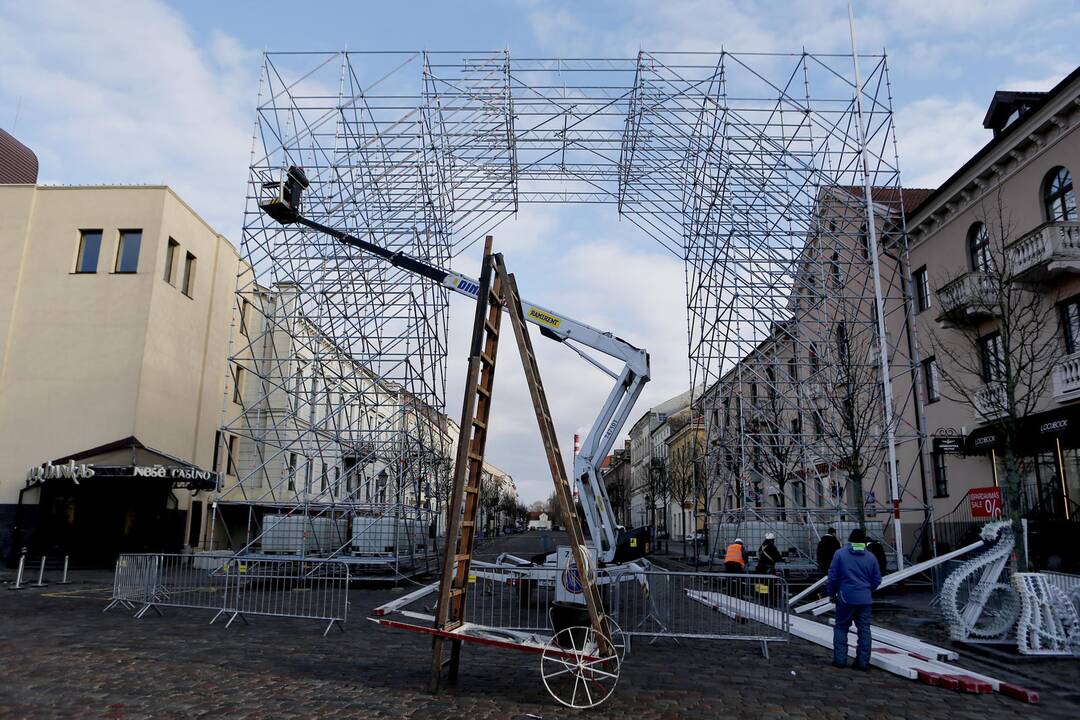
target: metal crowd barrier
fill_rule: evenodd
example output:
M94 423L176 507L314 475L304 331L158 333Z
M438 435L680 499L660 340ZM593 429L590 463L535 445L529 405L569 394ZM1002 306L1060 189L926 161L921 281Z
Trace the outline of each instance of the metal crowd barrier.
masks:
M661 638L691 638L715 640L745 640L761 642L763 654L768 655L767 642L784 642L788 640L790 624L787 583L778 576L713 573L637 571L627 569L615 574L605 588L605 601L609 614L616 619L625 636L649 637L652 643ZM738 615L719 612L716 608L729 598L748 601L765 608L766 622L751 621Z
M151 588L156 584L157 570L159 563L159 555L123 554L118 557L115 568L113 588L109 603L104 612L118 606L133 610L140 606L146 605L152 594Z
M786 642L789 638L790 623L787 582L777 576L716 573L673 572L624 568L613 570L602 570L595 579L608 616L616 623L626 638L649 638L651 643L662 638L686 638L759 641L766 656L768 642ZM472 570L466 613L468 622L514 631L552 631L548 610L555 597L560 574L555 568L496 568L475 564ZM749 601L766 608L768 623L762 623L720 612L715 608L728 604L726 598Z
M340 627L347 621L349 570L347 563L334 560L305 560L181 554L124 554L117 559L112 595L106 610L119 606L136 611L134 616L139 619L151 610L160 614L163 607L216 610L212 623L224 616L228 616L227 628L238 618L245 621L248 615L276 616L327 621L325 635L336 623Z
M348 592L350 577L348 564L342 561L251 558L236 558L229 563L230 586L226 605L221 612L231 615L226 628L238 617L256 615L321 620L328 622L324 637L336 623L340 628L347 620L349 603Z

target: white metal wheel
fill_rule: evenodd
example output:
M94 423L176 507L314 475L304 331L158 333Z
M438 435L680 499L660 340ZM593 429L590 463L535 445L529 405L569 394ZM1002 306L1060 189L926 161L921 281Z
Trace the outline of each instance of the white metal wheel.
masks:
M620 626L609 615L606 618L607 629L611 640L611 646L617 655L621 664L625 659L627 648L627 637L623 632Z
M568 708L585 709L595 707L605 701L614 691L620 672L621 661L620 650L607 638L599 635L590 627L570 627L559 631L545 648L541 660L541 671L544 685L555 700ZM605 652L600 653L600 645L605 645Z

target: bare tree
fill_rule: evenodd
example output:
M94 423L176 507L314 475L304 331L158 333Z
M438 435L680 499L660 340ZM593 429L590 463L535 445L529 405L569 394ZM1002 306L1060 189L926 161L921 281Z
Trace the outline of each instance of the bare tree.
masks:
M883 402L879 360L879 346L874 326L858 315L858 309L843 303L836 303L834 307L835 319L830 325L833 330L829 361L818 375L818 407L811 408L811 418L830 465L843 471L855 515L860 527L865 527L865 489L885 460L882 426L883 420Z
M786 407L779 399L774 379L767 392L764 402L760 403L749 439L754 447L753 454L760 473L774 484L778 491L779 507L784 510L787 504L787 485L796 475L800 459L798 446L793 439L793 433L785 425L790 419L785 411ZM781 519L785 519L785 514L782 509Z
M682 443L676 448L672 448L668 470L669 480L668 484L671 497L680 509L680 517L685 518L685 511L698 494L698 460L702 451L697 430L693 422L687 421L690 426L690 438L688 442ZM687 531L685 519L683 518L681 532L685 535ZM673 435L681 430L685 425L673 429Z
M1025 418L1035 413L1046 392L1059 351L1053 339L1054 323L1046 321L1056 298L1047 287L1017 280L1010 250L1015 228L998 192L990 204L984 203L976 214L979 222L972 228L969 243L971 271L955 273L938 286L937 296L947 325L931 331L931 340L946 398L972 406L978 418L1001 435L1005 495L1003 499L1020 543L1024 542L1019 522L1024 509L1019 458L1024 455L1020 430ZM1025 553L1018 552L1021 564Z

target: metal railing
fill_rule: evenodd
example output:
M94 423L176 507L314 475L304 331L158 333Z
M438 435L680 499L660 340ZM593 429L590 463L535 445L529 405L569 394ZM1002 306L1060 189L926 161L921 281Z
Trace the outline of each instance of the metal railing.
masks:
M789 635L788 587L784 579L774 576L715 573L670 572L627 567L598 571L595 580L606 612L626 638L672 639L689 638L760 641L767 655L767 643L788 641ZM561 572L555 568L506 568L480 564L474 566L470 575L465 618L470 623L515 632L553 632L549 611L556 598ZM725 606L734 600L751 602L766 609L767 623L748 621L745 617L718 612L718 605ZM415 619L428 619L433 610L434 592L421 593L411 609Z
M134 617L141 618L152 610L158 614L167 607L217 611L211 623L224 616L228 616L227 627L238 618L246 622L246 617L258 615L320 620L328 623L324 635L336 624L340 627L347 621L348 609L349 564L339 560L305 560L237 557L229 555L125 554L117 559L112 594L106 611L118 606L136 611Z
M226 628L237 618L255 615L320 620L328 622L324 635L337 623L340 628L348 619L349 564L334 560L283 560L260 558L255 559L237 558L229 562L229 589L222 612L230 615Z

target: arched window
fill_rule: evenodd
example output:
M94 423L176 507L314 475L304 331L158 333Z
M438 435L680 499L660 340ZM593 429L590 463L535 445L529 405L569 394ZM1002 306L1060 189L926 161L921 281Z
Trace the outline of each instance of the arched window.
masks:
M1050 171L1044 180L1043 187L1043 201L1047 219L1049 222L1077 221L1077 208L1071 175L1065 167L1059 166Z
M978 272L987 272L991 270L992 262L990 252L990 237L985 225L980 221L971 226L968 235L968 251L971 270Z

